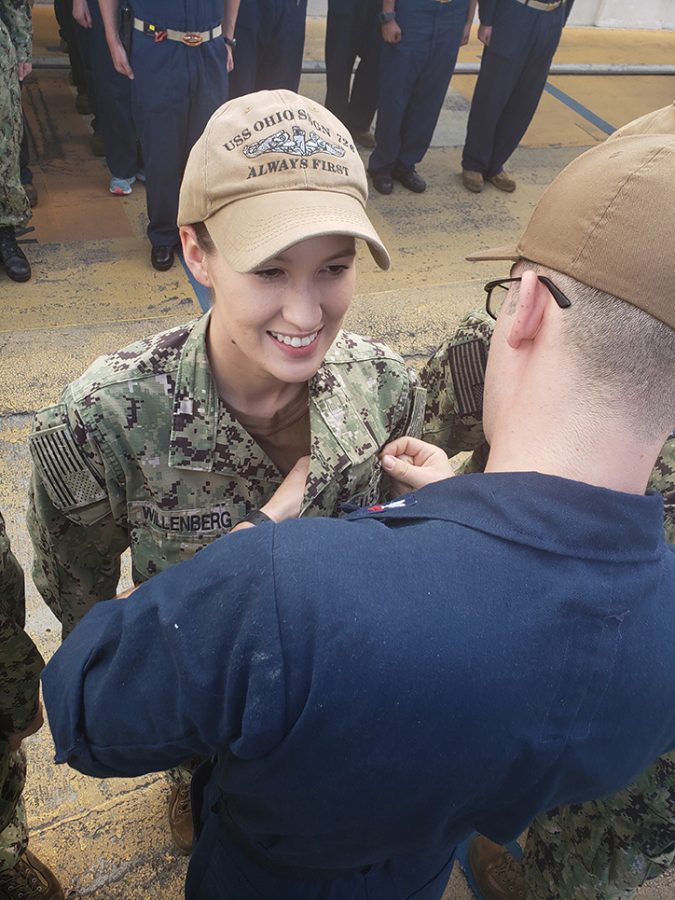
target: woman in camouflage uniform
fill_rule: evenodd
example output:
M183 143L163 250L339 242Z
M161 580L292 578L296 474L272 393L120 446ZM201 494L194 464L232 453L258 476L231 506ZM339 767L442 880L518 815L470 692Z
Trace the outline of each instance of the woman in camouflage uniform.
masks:
M217 111L190 155L181 191L179 217L185 259L197 279L213 291L213 308L204 317L99 359L64 391L58 403L38 412L30 442L34 466L28 523L35 546L34 582L68 633L92 605L115 595L122 553L129 547L135 584L192 555L257 510L275 517L275 504L284 503L283 478L306 477L301 515L338 515L344 503L367 504L387 494L378 458L380 448L401 434L421 434L425 392L400 357L383 344L340 330L355 287L355 238L364 238L379 266L388 268L390 258L365 213L367 186L363 165L345 127L320 105L289 92L260 93L233 101ZM192 841L187 791L173 792L170 814L174 838L181 849L188 852ZM307 456L309 469L293 470L296 463Z

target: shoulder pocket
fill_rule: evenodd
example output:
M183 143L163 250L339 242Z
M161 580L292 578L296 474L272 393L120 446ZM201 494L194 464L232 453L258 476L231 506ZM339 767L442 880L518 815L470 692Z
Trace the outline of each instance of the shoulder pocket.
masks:
M54 506L64 512L93 504L107 497L103 479L95 472L76 439L69 424L63 422L34 432L29 438L29 446L34 465ZM65 414L65 407L60 408ZM38 429L41 424L38 418Z

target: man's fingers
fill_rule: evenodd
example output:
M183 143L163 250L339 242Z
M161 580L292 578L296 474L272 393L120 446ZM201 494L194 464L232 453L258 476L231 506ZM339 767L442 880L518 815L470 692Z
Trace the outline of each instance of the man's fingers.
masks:
M391 478L413 490L428 484L428 473L408 462L406 458L392 456L386 453L382 458L382 465L384 469Z

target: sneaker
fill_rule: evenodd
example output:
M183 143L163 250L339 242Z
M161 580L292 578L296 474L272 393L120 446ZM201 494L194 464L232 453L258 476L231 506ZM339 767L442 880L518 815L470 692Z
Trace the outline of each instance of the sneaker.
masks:
M50 869L27 849L12 869L4 872L0 873L0 900L58 900L64 900L64 893L57 879Z
M128 179L112 176L110 181L109 190L111 194L119 196L132 194L132 186L136 180L136 175Z
M483 176L480 172L463 169L462 172L462 180L465 187L470 191L474 193L479 193L483 190L484 182Z
M523 865L515 859L507 849L482 836L477 836L471 843L469 849L469 863L474 877L484 900L526 900L526 886Z
M516 189L516 181L508 175L503 169L501 172L489 178L488 181L500 190L510 193Z
M146 182L146 177L145 173L143 169L139 169L136 174L136 178L139 182L144 183Z
M172 785L168 812L171 835L175 845L183 855L191 855L193 842L193 828L191 804L190 789L188 785Z

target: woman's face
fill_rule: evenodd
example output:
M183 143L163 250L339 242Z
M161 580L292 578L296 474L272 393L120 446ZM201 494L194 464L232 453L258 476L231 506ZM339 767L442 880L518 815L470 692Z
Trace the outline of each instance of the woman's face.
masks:
M209 349L215 364L225 375L252 375L259 381L268 378L285 383L299 383L309 380L319 368L340 327L353 296L355 281L355 242L352 237L331 235L308 239L291 247L250 273L239 273L232 269L216 249L203 257L207 284L213 289L214 301L209 332ZM190 265L197 278L203 281Z

